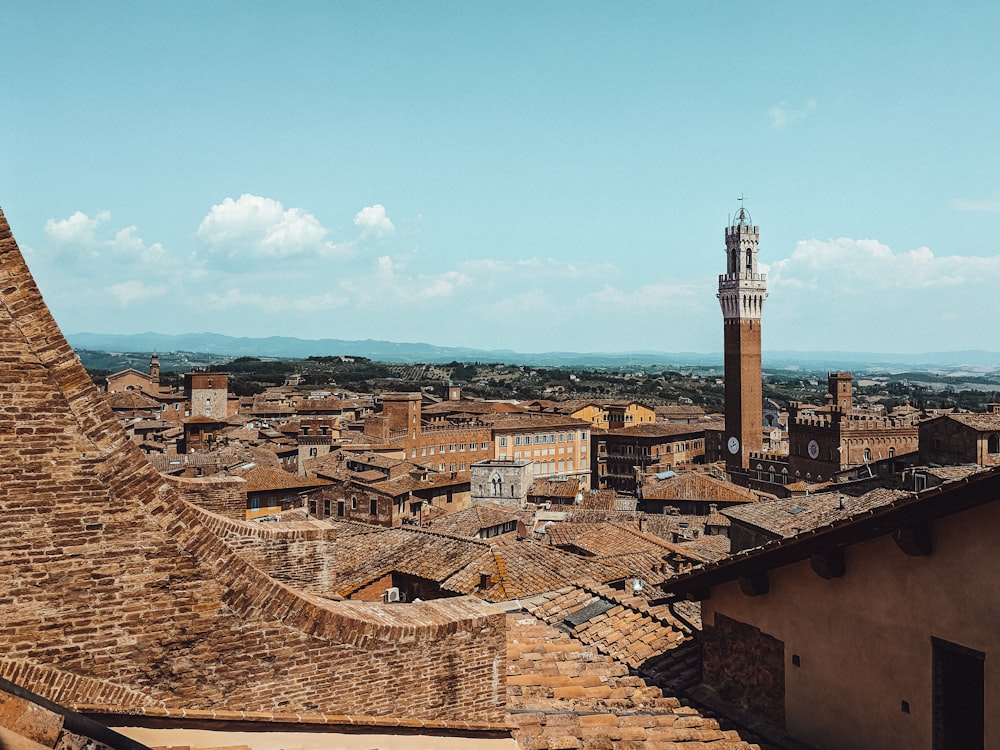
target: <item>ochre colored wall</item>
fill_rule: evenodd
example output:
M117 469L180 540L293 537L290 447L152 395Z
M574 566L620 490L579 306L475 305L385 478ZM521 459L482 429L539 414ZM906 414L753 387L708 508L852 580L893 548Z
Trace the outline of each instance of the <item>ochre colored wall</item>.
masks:
M716 612L757 627L785 645L785 713L788 732L820 750L930 748L932 724L931 636L985 653L986 747L1000 747L1000 588L1000 561L993 529L1000 528L1000 503L992 503L933 523L933 554L927 557L907 557L888 536L846 548L846 576L826 581L815 575L807 560L769 572L770 593L755 597L743 596L735 582L713 588L711 598L702 603L705 626L711 628ZM799 657L801 666L792 666L793 654ZM901 710L903 700L909 703L910 713Z

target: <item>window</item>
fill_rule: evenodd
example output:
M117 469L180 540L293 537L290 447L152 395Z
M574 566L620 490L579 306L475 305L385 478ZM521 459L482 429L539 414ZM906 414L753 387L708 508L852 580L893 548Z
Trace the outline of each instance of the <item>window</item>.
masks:
M309 456L312 457L316 457L318 454L318 449L315 447L311 447L309 450Z
M995 454L1000 453L1000 435L994 433L989 435L987 442L987 452L990 454Z
M372 498L370 501L370 515L374 516L378 516L378 502L376 498Z
M459 451L462 452L466 451L466 443L460 443L459 446Z
M498 446L502 447L506 447L507 443L507 439L506 436L499 436L498 439ZM515 445L520 445L520 439L515 437Z

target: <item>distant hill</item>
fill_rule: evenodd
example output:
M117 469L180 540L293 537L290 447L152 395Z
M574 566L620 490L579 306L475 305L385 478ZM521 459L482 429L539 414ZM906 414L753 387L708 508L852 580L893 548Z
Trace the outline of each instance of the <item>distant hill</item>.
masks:
M311 356L359 356L386 363L447 363L451 361L512 364L557 367L649 367L722 367L723 359L721 351L708 353L639 351L618 353L596 352L583 353L573 352L521 353L506 349L491 350L460 347L445 347L424 343L402 343L368 339L359 341L332 339L309 340L292 337L247 338L208 333L169 335L149 332L141 334L114 334L82 333L66 335L74 349L116 352L195 352L233 357L247 356L302 359ZM987 372L1000 369L1000 353L980 350L910 354L891 354L864 352L772 351L763 353L765 369L835 370L840 369L933 369Z

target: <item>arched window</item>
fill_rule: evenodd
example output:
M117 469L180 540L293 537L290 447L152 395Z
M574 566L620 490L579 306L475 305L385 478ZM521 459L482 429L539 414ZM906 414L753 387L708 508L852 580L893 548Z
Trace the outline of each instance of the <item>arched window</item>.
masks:
M747 248L746 255L746 270L748 273L752 271L752 250Z
M1000 435L994 433L989 435L987 443L987 452L990 454L995 454L1000 453Z
M865 463L871 462L872 456L871 450L869 447L865 447L863 455Z

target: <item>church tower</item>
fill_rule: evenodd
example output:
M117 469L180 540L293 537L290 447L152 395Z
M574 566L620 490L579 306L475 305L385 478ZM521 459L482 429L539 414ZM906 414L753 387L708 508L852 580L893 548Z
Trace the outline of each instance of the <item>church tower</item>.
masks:
M762 413L761 316L766 296L766 276L758 272L758 253L759 227L753 225L749 214L743 206L741 196L741 206L732 224L725 231L727 271L719 276L719 298L724 320L725 414L724 452L728 469L744 469L748 467L750 453L762 451Z
M160 388L160 365L157 353L154 352L151 357L149 365L150 381L151 389L153 393L158 393Z

